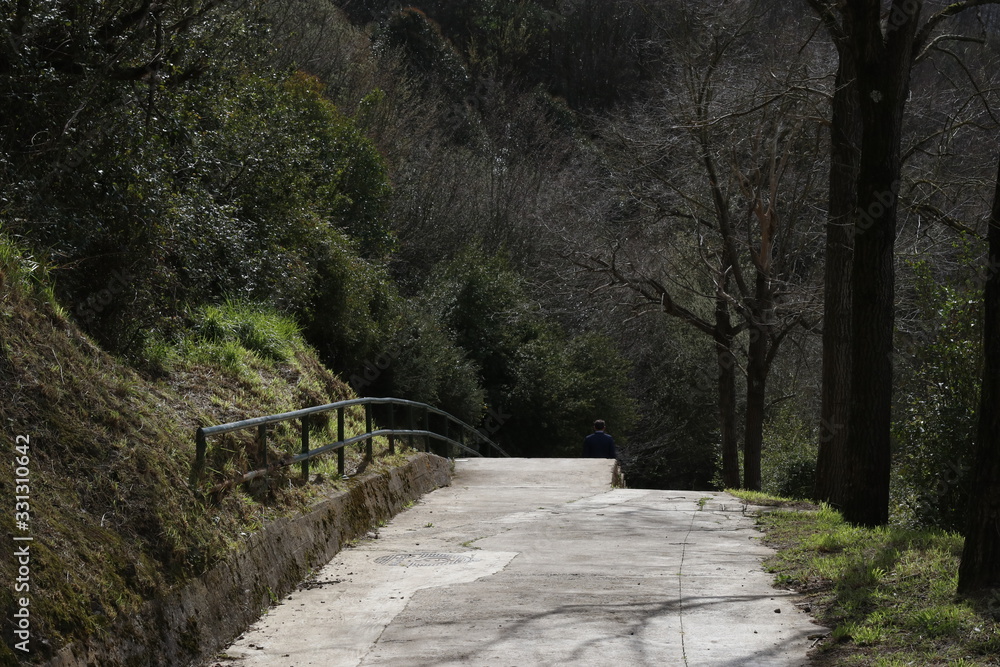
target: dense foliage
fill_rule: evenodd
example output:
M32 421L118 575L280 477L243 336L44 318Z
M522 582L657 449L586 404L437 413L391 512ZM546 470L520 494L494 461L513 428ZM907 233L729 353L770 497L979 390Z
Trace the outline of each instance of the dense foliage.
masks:
M520 154L507 157L516 182L494 166L501 141L483 110L465 102L474 85L463 57L423 13L411 10L394 15L374 34L370 52L343 54L344 43L365 38L327 6L201 3L133 8L126 3L19 3L5 19L0 71L4 72L2 151L2 225L10 236L55 267L57 298L100 344L147 373L163 373L163 349L185 338L206 306L232 301L259 303L293 317L327 364L364 393L399 395L440 405L472 423L504 413L519 399L521 411L496 437L526 456L573 452L598 408L625 428L631 418L623 362L608 341L580 330L568 330L541 311L525 275L505 264L512 251L505 225L517 213L500 211L533 173ZM435 160L467 160L472 208L426 212L421 231L401 208L408 194L423 200L441 185L422 174L431 150ZM365 80L346 91L329 69L315 68L328 82L299 64L306 35L290 27L309 11L326 11L334 29L313 32L314 45L383 80ZM405 113L406 104L437 104L462 106L459 121L450 107L413 132L412 143L385 145L385 116ZM611 370L602 392L587 375L599 349ZM533 425L543 413L560 424L541 431L517 424ZM380 60L389 75L369 68ZM480 218L493 218L494 226L480 226ZM436 254L419 259L429 246Z
M928 262L920 261L914 265L914 311L900 335L905 344L901 358L894 433L897 448L896 509L899 518L921 525L960 531L964 529L966 509L970 499L970 483L973 464L974 438L980 386L978 371L982 364L982 338L977 290L969 270L959 270L956 282L942 283L936 280ZM959 279L964 272L966 280Z

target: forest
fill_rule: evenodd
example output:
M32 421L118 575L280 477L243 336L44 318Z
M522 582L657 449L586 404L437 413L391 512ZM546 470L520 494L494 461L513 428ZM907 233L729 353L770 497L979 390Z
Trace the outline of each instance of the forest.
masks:
M562 0L431 0L407 6L381 0L19 0L4 3L0 51L0 253L5 264L34 277L94 344L146 379L169 376L194 335L213 336L211 312L274 316L293 322L324 364L360 395L393 396L431 403L483 428L515 457L576 456L594 418L603 418L618 441L629 486L654 488L744 488L827 502L859 525L901 524L963 532L969 537L962 581L967 591L1000 586L998 386L1000 375L1000 206L997 164L1000 141L1000 8L990 1Z

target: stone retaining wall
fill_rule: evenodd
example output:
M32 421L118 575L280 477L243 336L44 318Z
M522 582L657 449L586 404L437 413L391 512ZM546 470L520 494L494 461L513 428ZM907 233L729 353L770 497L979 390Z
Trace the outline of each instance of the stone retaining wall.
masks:
M357 480L348 491L320 503L306 515L274 521L247 539L244 548L165 598L150 602L140 614L118 619L104 641L79 642L63 649L48 665L52 667L83 667L94 664L103 667L159 666L170 667L199 663L229 644L264 612L273 600L291 592L310 571L328 562L346 542L365 534L377 522L389 519L428 491L451 484L451 461L429 454L418 454L405 466Z

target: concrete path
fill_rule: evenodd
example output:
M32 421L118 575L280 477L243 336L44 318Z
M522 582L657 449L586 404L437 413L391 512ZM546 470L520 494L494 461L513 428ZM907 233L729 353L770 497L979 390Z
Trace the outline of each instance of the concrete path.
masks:
M794 606L795 595L773 589L759 562L768 553L739 501L724 493L610 489L610 461L577 459L479 459L457 462L453 485L433 492L378 531L378 535L344 550L312 579L278 605L211 664L226 667L281 667L379 665L398 667L576 665L781 667L807 664L808 636L823 631Z

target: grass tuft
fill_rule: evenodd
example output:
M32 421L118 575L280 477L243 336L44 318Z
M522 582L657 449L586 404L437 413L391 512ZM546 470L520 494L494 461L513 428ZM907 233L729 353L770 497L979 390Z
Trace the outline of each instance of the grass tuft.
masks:
M745 489L726 489L726 492L744 501L749 504L764 506L780 506L794 501L793 499L765 493L764 492Z
M203 307L198 313L196 331L203 342L221 344L237 345L244 350L271 361L286 361L304 347L300 329L294 321L265 308L228 300L224 305Z

